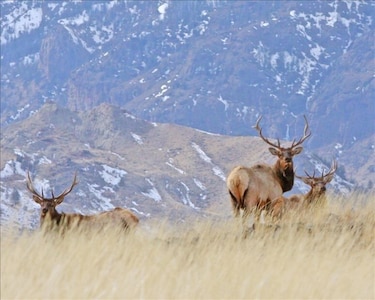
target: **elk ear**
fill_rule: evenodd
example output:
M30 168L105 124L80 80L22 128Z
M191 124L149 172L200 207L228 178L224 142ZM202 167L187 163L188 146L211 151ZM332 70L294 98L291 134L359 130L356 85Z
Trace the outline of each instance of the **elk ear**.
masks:
M43 201L43 200L35 195L32 196L32 197L35 202L41 205L42 205Z
M297 148L293 148L292 151L292 155L296 155L301 153L303 151L303 147L295 147Z
M280 154L280 152L277 148L269 147L269 150L272 155L279 156Z

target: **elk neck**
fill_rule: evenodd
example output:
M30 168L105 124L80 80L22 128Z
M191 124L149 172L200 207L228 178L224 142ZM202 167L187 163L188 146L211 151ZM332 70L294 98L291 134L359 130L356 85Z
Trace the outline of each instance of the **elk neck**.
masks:
M315 192L314 191L312 188L305 196L305 201L304 201L308 206L311 205L321 204L325 202L325 193Z
M69 228L77 226L80 226L81 222L87 220L91 220L96 219L92 216L87 216L79 214L70 214L60 213L56 212L52 217L51 215L47 216L46 216L51 222L52 226L64 227ZM41 225L43 225L43 220L41 220Z
M284 192L290 191L292 189L294 182L294 176L293 163L290 163L289 166L284 169L281 167L280 162L278 159L274 166L274 170L278 180L279 181L283 191Z
M55 209L52 211L47 212L45 216L41 216L40 221L41 226L43 225L45 221L50 222L53 224L59 225L61 221L62 217L62 214L58 213L59 212Z

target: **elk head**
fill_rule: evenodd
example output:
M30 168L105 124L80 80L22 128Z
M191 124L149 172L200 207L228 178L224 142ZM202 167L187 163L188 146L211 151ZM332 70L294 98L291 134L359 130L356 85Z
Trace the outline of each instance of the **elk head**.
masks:
M305 171L306 176L297 176L296 174L296 177L303 181L305 184L310 185L311 189L309 193L306 196L306 200L307 204L309 204L313 201L320 198L321 197L325 194L326 190L326 185L332 180L336 170L337 170L337 161L333 160L331 167L327 174L324 174L324 170L321 176L315 177L315 170L313 174L314 175L310 175Z
M277 140L277 144L272 142L268 139L263 136L261 127L259 125L262 116L260 116L257 121L254 127L258 132L263 141L264 141L271 146L273 146L269 148L270 153L278 157L278 159L274 167L276 174L279 178L284 192L289 191L293 186L294 180L293 157L298 154L302 152L303 148L301 145L311 134L306 116L304 116L305 122L304 132L303 136L298 141L294 140L293 141L290 147L282 147L278 138Z
M64 201L65 196L71 192L74 186L78 184L77 178L77 174L75 174L73 181L70 187L63 192L57 196L54 195L53 190L51 191L52 197L50 198L45 197L42 188L41 195L36 191L31 180L29 172L28 173L27 184L27 188L32 194L33 200L41 206L40 221L42 225L47 216L52 220L59 223L61 216L56 210L56 206L60 204Z

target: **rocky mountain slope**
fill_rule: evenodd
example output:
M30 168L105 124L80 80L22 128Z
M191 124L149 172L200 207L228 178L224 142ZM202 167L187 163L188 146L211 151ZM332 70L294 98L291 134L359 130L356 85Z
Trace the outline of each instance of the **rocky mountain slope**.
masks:
M339 175L357 187L373 189L375 171L374 32L374 1L162 1L4 1L0 2L1 18L1 161L2 199L28 199L25 193L25 171L30 169L37 180L53 180L47 184L61 190L68 184L77 166L81 183L74 195L80 191L81 199L94 197L99 201L116 198L112 205L122 204L147 215L156 213L147 205L137 208L132 202L135 198L149 199L157 213L161 212L165 200L184 208L194 206L206 211L206 205L198 203L198 199L222 199L225 189L221 178L212 171L217 165L224 174L235 164L255 161L259 158L271 159L260 143L259 150L247 151L249 146L257 145L252 126L261 113L264 117L264 132L267 136L289 140L300 135L304 114L309 119L313 135L305 144L307 158L298 157L299 169L328 166L333 158L339 159ZM201 178L195 181L195 168L210 169L210 185ZM114 176L106 182L103 173L123 173L119 178ZM160 168L160 174L150 177L144 172ZM207 200L207 211L221 211L209 207L214 203ZM151 199L148 195L160 195L160 203ZM85 204L88 212L97 208L94 204ZM111 182L118 182L125 188L112 187ZM217 185L224 189L218 193Z
M198 130L171 124L151 123L137 118L116 106L102 104L85 112L75 112L52 103L46 103L42 108L27 119L12 124L2 131L1 141L2 149L0 171L1 185L1 217L4 222L15 222L23 226L37 226L39 207L32 200L30 193L26 188L26 177L29 170L37 190L49 195L52 189L56 194L64 191L71 183L77 170L79 183L59 208L66 212L74 211L89 214L119 206L129 208L143 219L157 218L162 219L184 220L187 216L216 217L227 217L231 215L231 208L226 189L225 180L227 174L234 166L242 164L249 165L259 162L273 163L275 159L267 150L268 146L258 137L235 137L212 134ZM298 169L311 171L330 168L320 161L307 149L294 159ZM346 193L351 187L350 183L342 179L339 171L329 188L331 192ZM309 188L297 180L294 192L305 191ZM270 125L264 122L264 128ZM304 128L299 128L301 135Z
M88 109L105 102L123 106L139 117L157 121L181 124L213 132L238 135L250 133L249 124L253 122L258 113L267 113L274 122L273 132L284 137L295 124L295 115L307 114L319 125L321 113L336 126L328 126L324 134L312 140L314 148L334 141L345 145L355 137L360 139L374 133L365 126L355 127L347 112L353 113L353 119L361 115L361 125L371 125L374 107L370 99L374 91L373 73L374 67L374 42L373 1L367 1L120 1L104 2L74 1L48 2L2 1L1 20L3 29L1 37L2 96L4 100L1 124L7 124L17 117L27 117L33 105L38 107L47 100L53 100L74 110Z

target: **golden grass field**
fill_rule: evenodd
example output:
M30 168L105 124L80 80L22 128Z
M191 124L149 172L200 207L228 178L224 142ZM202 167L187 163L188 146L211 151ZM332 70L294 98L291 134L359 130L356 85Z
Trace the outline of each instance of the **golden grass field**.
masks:
M128 234L108 228L100 232L76 231L67 232L64 237L54 234L44 234L40 231L30 233L16 234L7 228L2 228L1 251L1 299L220 299L375 299L375 245L374 241L375 219L375 202L373 196L361 199L356 195L355 203L366 201L367 205L338 205L340 199L329 199L338 204L329 206L325 212L310 214L286 215L278 226L259 226L246 239L242 239L241 226L231 218L223 218L191 220L176 225L166 221L145 221L135 231ZM335 214L328 217L328 212Z

